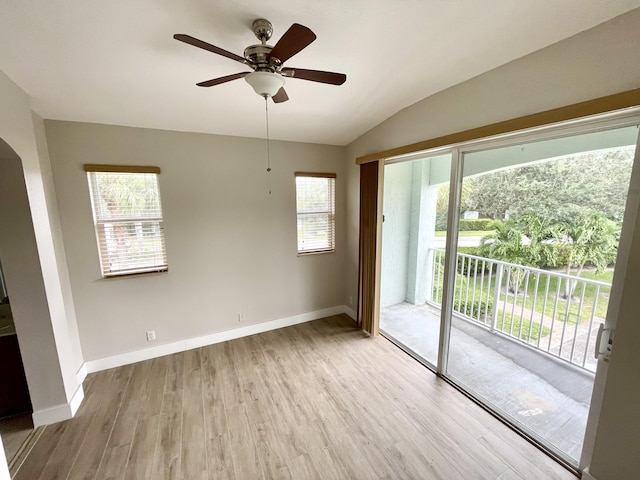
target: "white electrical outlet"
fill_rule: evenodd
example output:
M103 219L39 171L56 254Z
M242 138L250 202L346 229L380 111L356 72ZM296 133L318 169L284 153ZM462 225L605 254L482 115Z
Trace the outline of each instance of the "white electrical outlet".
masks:
M146 333L147 341L155 341L156 337L155 335L155 331L151 330L153 331L147 331Z
M245 314L241 312L241 313L238 314L238 322L243 322L245 319Z
M349 296L348 299L349 305L352 305L353 301L352 296Z

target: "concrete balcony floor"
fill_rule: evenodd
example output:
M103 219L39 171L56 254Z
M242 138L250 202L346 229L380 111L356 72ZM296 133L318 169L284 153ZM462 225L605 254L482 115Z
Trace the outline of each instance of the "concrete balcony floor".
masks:
M593 374L506 337L454 316L452 325L448 371L448 375L494 408L556 448L577 463L581 453L594 378ZM380 329L395 341L431 363L436 364L440 323L440 309L429 305L416 305L402 303L381 309Z

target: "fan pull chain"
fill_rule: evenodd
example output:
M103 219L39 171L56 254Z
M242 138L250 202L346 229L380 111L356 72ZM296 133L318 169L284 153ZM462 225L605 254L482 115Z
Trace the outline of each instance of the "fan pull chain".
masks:
M265 107L266 121L267 153L267 162L268 166L266 172L267 170L267 181L268 191L271 195L271 182L270 175L271 171L270 160L270 153L269 130L269 126L268 103L268 98L269 97L265 96Z

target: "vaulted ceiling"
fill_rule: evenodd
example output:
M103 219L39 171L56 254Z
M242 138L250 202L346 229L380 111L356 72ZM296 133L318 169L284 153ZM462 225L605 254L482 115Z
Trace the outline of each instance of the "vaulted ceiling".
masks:
M249 26L255 18L267 18L274 24L273 45L294 21L310 27L318 39L286 63L291 66L347 73L347 82L339 87L293 79L287 79L288 102L269 105L271 138L296 141L345 145L390 116L425 97L587 29L640 6L640 0L336 0L233 0L195 0L173 1L163 0L109 1L31 0L3 2L0 18L0 68L33 98L33 109L44 118L254 137L265 136L264 102L242 79L209 88L195 87L196 82L247 70L240 63L173 40L173 33L186 33L240 55L247 45L258 43Z

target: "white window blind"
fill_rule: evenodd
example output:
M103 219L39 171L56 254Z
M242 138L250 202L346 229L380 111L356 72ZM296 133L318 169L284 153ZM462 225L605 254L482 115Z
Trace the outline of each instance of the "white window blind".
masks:
M296 172L297 236L298 254L308 253L331 252L335 251L335 183L336 175L332 173L310 173Z
M167 263L160 195L158 185L158 169L154 167L131 167L91 165L85 165L88 177L102 273L104 277L150 272L167 271Z

